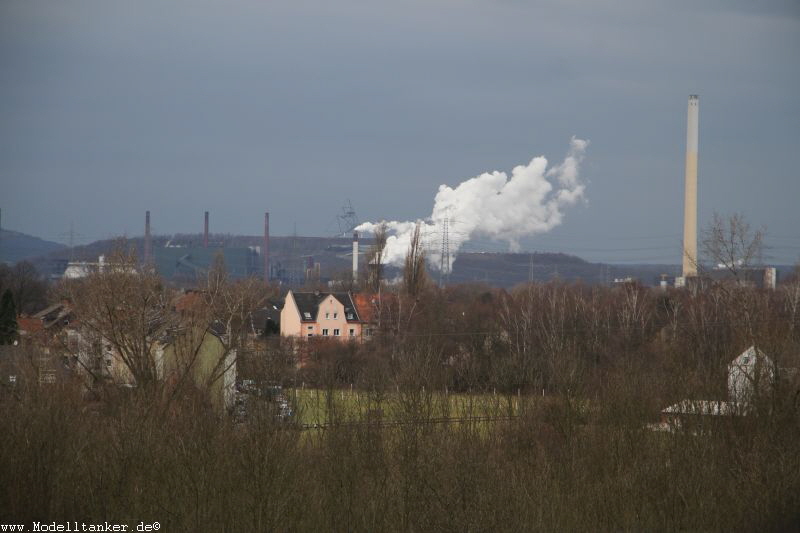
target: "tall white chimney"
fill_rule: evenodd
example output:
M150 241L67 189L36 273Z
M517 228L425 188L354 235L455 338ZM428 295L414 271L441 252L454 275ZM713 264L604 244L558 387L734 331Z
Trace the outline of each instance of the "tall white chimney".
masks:
M697 175L698 153L699 121L699 95L690 95L688 102L687 137L685 176L684 227L683 246L682 273L684 278L697 276Z
M359 244L359 237L358 232L353 232L353 245L352 256L353 254L352 263L353 279L356 283L358 280L358 266Z

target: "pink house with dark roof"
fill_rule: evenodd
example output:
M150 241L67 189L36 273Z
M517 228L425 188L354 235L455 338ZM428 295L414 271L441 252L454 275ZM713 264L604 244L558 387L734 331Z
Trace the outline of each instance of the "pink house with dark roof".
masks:
M365 324L351 294L344 292L326 293L318 292L299 292L289 291L286 297L284 306L281 312L280 324L281 336L302 338L325 337L337 338L341 340L361 340Z

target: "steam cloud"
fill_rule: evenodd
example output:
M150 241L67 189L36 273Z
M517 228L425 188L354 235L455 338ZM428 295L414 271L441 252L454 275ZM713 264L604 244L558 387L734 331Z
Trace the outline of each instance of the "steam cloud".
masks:
M519 238L547 232L562 222L564 208L573 205L583 198L586 186L579 180L579 167L589 141L572 137L567 155L561 164L548 168L547 160L544 156L535 157L526 165L515 166L509 178L505 172L494 171L471 178L453 188L441 184L435 198L431 218L423 221L385 221L389 234L382 262L388 264L401 265L409 248L415 225L419 222L423 233L431 245L428 255L431 264L438 268L440 263L440 253L434 238L440 240L444 220L449 219L450 269L456 254L464 243L474 237L482 236L508 242L512 251L519 251ZM357 227L358 231L374 233L380 223L366 222Z

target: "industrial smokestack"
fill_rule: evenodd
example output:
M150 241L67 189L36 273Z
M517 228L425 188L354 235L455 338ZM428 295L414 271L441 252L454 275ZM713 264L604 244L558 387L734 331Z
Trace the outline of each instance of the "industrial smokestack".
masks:
M684 278L697 276L697 175L698 153L699 121L699 95L690 95L688 102L687 135L685 179L684 227L683 246L682 273Z
M204 223L204 231L203 244L204 248L208 248L209 242L209 212L205 210Z
M270 279L269 247L269 212L265 212L264 223L264 237L263 248L264 272L264 279L265 283L269 283Z
M352 261L353 281L356 282L358 281L358 266L359 244L359 235L357 231L353 233L353 252L352 250L353 257Z
M145 228L144 245L144 262L145 266L150 266L152 259L152 242L151 237L150 216L150 212L148 209L146 212Z
M446 220L458 219L458 231L450 231L442 251L448 251L450 259L454 258L463 244L471 238L478 236L507 241L512 251L519 251L521 238L544 233L561 224L567 208L576 204L584 197L586 186L580 179L579 169L589 142L572 137L567 157L560 164L550 165L544 156L535 157L527 164L515 166L509 175L503 172L485 172L454 187L441 185L436 193L432 214L419 226L422 233L438 233ZM399 266L403 264L418 224L414 221L385 221L388 234L382 260L386 264ZM381 227L381 223L366 222L353 229L362 232L374 232ZM430 266L441 266L441 254L434 251L428 257ZM453 261L446 261L448 272ZM375 259L369 258L367 263L372 263ZM521 195L525 197L525 202L520 201Z

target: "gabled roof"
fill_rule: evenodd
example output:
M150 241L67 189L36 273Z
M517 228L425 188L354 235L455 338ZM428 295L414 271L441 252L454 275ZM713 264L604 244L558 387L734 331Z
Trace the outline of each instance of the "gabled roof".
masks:
M31 316L31 318L39 319L42 323L44 328L49 328L55 325L65 325L65 322L68 321L72 313L71 306L65 302L58 302Z
M18 329L21 334L34 334L39 332L44 329L44 325L41 319L32 317L24 316L19 316L17 319Z
M345 312L345 316L352 313L353 319L348 319L348 322L360 322L359 313L349 293L343 292L332 293L312 292L292 292L292 294L303 322L313 322L317 320L317 316L320 303L325 300L328 296L332 296L343 305Z
M301 320L305 322L310 321L315 321L319 304L327 295L327 294L316 292L291 292L299 312Z
M375 295L364 293L359 293L354 295L354 301L359 316L362 322L370 323L374 321L375 316L377 312L377 304Z
M745 411L745 405L734 402L707 400L683 400L662 410L662 414L673 415L719 416L741 414Z
M765 364L769 366L773 366L773 361L760 350L753 346L751 346L738 356L729 364L729 368L736 367L749 368L753 367L757 364Z
M266 302L264 306L251 312L250 317L252 325L263 328L263 327L269 319L276 324L280 324L280 319L281 311L284 305L283 299L271 299Z
M343 306L345 311L345 316L352 315L353 319L347 318L347 322L359 322L360 320L358 310L351 297L350 293L330 293L333 297L337 299Z

